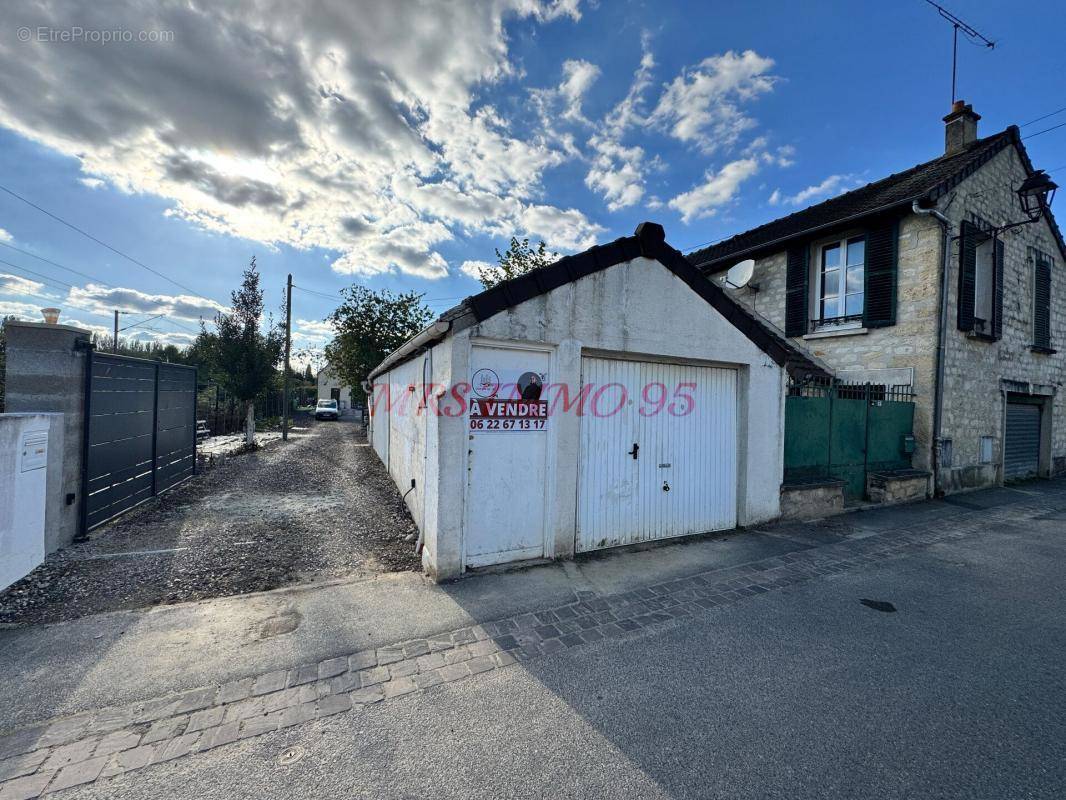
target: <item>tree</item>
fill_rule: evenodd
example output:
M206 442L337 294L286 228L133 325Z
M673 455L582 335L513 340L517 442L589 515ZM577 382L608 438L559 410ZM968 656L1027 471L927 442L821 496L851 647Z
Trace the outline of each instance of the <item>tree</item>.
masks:
M232 308L229 314L219 312L215 319L216 333L209 333L202 322L200 336L190 349L191 353L207 362L212 375L229 393L245 404L245 423L246 443L254 444L254 399L275 381L277 364L281 357L284 340L283 331L269 316L263 329L263 292L260 286L260 279L254 256L244 273L241 288L231 293Z
M342 290L342 304L326 318L334 327L334 338L325 348L326 359L342 384L358 388L369 374L386 356L427 325L433 318L432 311L422 303L423 295L414 292L394 293L388 290L374 291L361 286L353 286Z
M303 380L308 383L315 383L315 378L310 363L308 363L305 368Z
M528 237L520 240L512 236L507 252L501 253L497 247L495 251L498 262L496 267L486 266L478 268L478 279L486 290L499 283L549 265L558 259L558 253L553 252L549 254L545 243L542 239L536 248L530 246Z

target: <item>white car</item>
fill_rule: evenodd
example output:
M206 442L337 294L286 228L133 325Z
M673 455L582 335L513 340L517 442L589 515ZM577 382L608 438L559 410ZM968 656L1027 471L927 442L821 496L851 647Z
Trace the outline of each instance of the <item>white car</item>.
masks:
M335 420L339 419L339 415L338 402L333 399L319 399L314 414L316 420L330 419Z

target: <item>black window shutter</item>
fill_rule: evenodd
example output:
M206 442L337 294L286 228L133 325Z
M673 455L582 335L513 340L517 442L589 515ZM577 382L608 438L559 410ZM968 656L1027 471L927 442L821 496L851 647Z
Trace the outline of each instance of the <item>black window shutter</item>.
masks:
M865 298L863 316L863 326L872 328L892 326L896 323L897 270L898 252L898 220L893 220L876 226L868 232L866 239L865 288Z
M960 266L958 290L957 319L957 328L962 331L970 332L974 329L975 317L976 250L980 233L978 228L969 221L963 220L960 226L959 260Z
M1034 347L1051 349L1050 311L1051 291L1051 266L1046 257L1038 253L1036 257L1034 289Z
M993 292L993 339L999 341L1002 337L1003 299L1004 290L1004 243L997 238L995 242Z
M798 337L808 333L808 247L805 245L789 249L787 253L786 280L785 334L789 337Z

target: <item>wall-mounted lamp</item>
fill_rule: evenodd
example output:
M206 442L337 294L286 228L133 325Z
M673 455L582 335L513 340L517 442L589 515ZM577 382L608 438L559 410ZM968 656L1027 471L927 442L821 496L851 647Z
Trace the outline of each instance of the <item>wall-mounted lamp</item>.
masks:
M1038 170L1024 180L1016 192L1019 198L1021 208L1031 222L1037 221L1052 202L1057 186L1043 170Z

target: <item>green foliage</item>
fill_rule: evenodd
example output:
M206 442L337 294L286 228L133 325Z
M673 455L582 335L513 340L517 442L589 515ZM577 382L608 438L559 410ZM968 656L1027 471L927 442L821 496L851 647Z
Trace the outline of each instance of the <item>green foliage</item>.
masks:
M119 336L117 354L153 360L159 360L171 363L195 365L200 362L190 359L191 347L179 347L173 344L166 344L158 342L146 342ZM93 333L91 338L94 345L98 350L105 352L112 352L112 336L100 335Z
M260 286L260 277L253 257L249 267L244 271L242 286L231 294L232 306L230 313L215 315L215 333L208 332L205 325L201 324L201 333L189 350L190 357L205 365L208 375L236 398L247 403L252 401L267 388L272 388L279 378L275 368L280 359L284 342L283 330L268 317L263 331L263 292Z
M353 286L342 290L342 303L327 319L334 327L334 338L325 350L326 358L342 383L354 388L359 387L369 374L386 356L427 325L433 318L432 311L422 303L423 295L414 292L396 293L387 290L373 291L361 286Z
M478 271L478 279L485 289L491 288L499 283L549 265L559 258L556 252L548 253L546 244L542 239L535 248L530 245L528 237L520 240L512 236L508 250L502 254L497 247L495 251L498 262L498 267L481 267Z
M304 372L303 377L304 382L311 383L315 383L315 376L313 372L310 364L308 363L305 368Z

